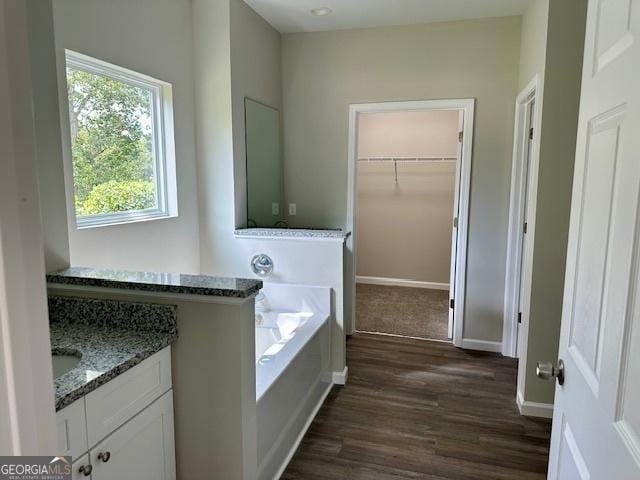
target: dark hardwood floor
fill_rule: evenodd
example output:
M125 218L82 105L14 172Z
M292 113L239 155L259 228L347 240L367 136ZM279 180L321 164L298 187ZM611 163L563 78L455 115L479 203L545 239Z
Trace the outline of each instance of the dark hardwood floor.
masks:
M369 479L383 480L504 479L522 480L546 478L550 421L520 416L515 402L517 365L515 361L493 354L459 350L450 344L364 334L358 333L347 342L348 381L345 387L335 387L329 395L282 478L286 480Z

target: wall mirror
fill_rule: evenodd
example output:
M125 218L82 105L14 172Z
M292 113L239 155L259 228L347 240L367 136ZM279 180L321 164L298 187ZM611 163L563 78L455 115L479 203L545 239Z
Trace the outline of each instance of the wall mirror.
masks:
M280 112L274 108L249 98L245 98L246 164L247 192L247 227L274 227L283 226L283 204L281 140L280 123Z

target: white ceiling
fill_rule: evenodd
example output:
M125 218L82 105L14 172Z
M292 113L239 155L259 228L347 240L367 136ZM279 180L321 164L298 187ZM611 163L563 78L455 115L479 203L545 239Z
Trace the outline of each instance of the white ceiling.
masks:
M282 33L305 32L402 25L516 15L522 14L529 0L244 0L261 16ZM324 16L311 15L310 10L321 7L329 7L333 12Z

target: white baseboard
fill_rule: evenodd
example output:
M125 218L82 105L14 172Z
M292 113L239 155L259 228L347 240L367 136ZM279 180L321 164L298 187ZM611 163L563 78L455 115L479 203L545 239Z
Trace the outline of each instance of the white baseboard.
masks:
M464 349L484 351L502 353L502 343L500 342L489 341L470 339L462 339L461 343L459 346Z
M287 467L298 448L305 435L330 392L333 387L333 384L329 384L326 390L315 407L312 413L305 424L304 428L301 431L281 466L274 477L274 480L280 479Z
M345 385L348 377L348 368L346 365L344 369L342 372L332 372L332 378L333 384L338 385Z
M356 283L391 286L398 286L430 289L445 290L449 290L449 283L428 282L412 280L381 277L356 276Z
M546 418L553 418L553 404L525 401L521 393L518 391L517 399L517 403L520 413L525 416L537 417Z

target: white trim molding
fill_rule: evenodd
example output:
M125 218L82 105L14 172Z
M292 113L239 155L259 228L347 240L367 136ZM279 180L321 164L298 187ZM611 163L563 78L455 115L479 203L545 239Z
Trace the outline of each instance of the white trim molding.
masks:
M456 240L455 257L456 281L451 285L455 306L453 313L453 344L462 347L463 328L465 308L466 269L470 190L474 125L475 98L460 99L421 100L411 101L353 104L349 105L348 170L348 197L346 231L352 232L347 241L347 249L345 261L346 276L345 289L351 295L350 311L346 314L350 317L350 327L347 332L357 329L355 322L355 298L356 276L355 269L357 237L356 224L357 198L357 135L359 114L375 112L401 112L416 111L453 110L461 112L463 129L460 160L457 164L458 182L456 186L457 196L457 227L453 236Z
M531 264L526 261L532 256L535 227L535 202L537 194L537 182L539 161L541 113L542 108L540 79L537 74L518 95L516 100L515 111L514 144L513 149L506 265L503 322L503 355L513 357L523 356L518 344L519 338L526 334L528 322L528 308L524 308L530 293ZM525 220L527 224L526 238L531 240L524 242L523 230ZM533 128L533 138L529 141L529 128ZM521 312L521 324L518 323L518 312Z
M429 282L403 279L380 277L360 276L356 276L356 283L389 286L396 286L428 289L443 290L449 290L449 283Z
M502 343L500 342L482 340L470 339L462 339L459 345L455 345L463 349L502 353Z
M348 377L348 368L349 367L345 366L342 372L332 372L332 381L334 385L345 385L347 381Z
M546 418L551 419L553 416L553 404L525 401L520 393L518 393L517 398L517 404L519 411L521 415L533 417Z

